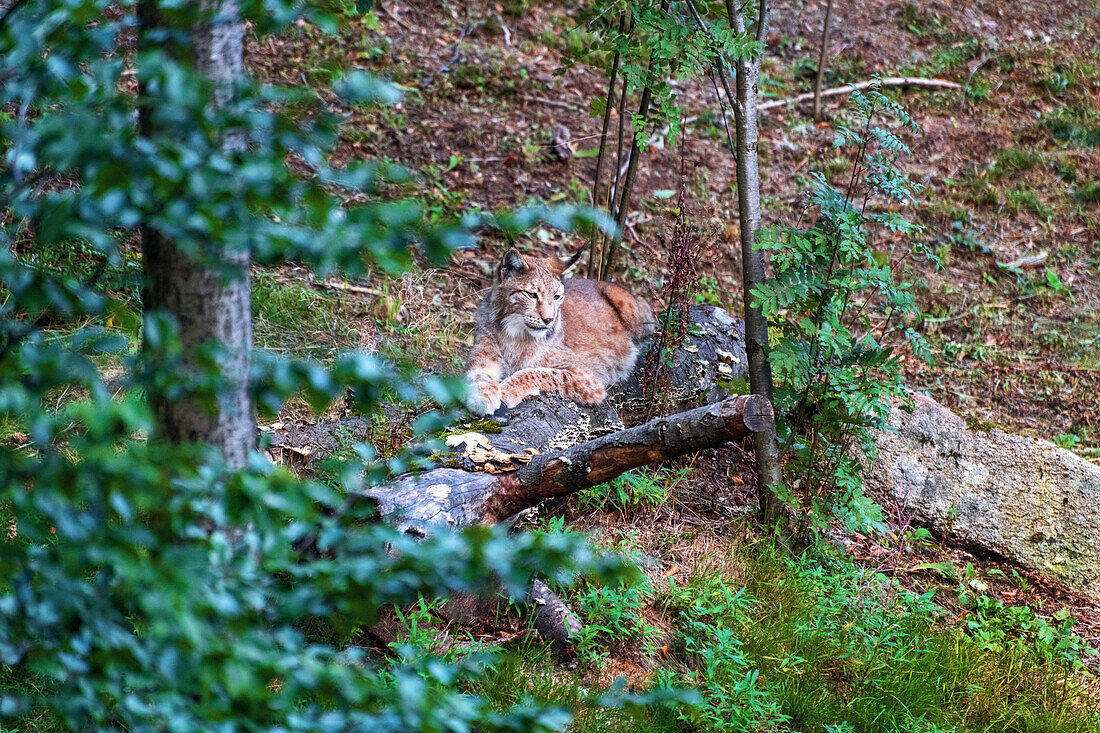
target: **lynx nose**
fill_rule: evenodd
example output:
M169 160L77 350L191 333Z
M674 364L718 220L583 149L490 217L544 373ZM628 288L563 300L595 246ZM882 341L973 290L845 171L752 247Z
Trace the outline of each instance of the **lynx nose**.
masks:
M554 317L550 317L542 316L541 319L544 325L548 326L552 324L554 320Z

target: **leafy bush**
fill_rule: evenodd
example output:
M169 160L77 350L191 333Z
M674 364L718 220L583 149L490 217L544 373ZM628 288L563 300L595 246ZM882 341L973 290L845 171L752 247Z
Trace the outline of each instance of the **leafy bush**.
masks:
M647 605L652 594L652 589L648 581L643 577L636 580L619 582L614 584L588 583L571 596L577 611L586 622L576 643L579 654L587 659L598 659L607 655L607 646L611 644L651 639L656 630L647 623L642 612Z
M760 671L745 652L742 636L746 626L751 623L752 600L743 589L734 589L715 572L695 573L684 588L671 583L667 596L668 609L674 611L682 637L684 651L692 667L689 678L702 694L701 702L682 711L681 718L697 729L719 731L767 730L785 720L760 679Z
M212 86L195 68L186 48L199 6L161 4L163 26L136 33L135 6L97 0L29 1L13 5L0 28L0 84L3 108L18 111L0 124L10 147L0 174L0 233L0 424L0 503L14 524L0 547L0 721L21 729L165 731L474 730L559 729L570 713L522 700L503 710L464 690L492 658L439 659L427 653L383 661L308 630L321 623L341 638L373 622L383 607L501 587L520 597L535 573L563 580L579 569L613 583L628 571L619 559L597 557L580 538L539 533L515 537L481 527L416 542L383 525L354 492L366 483L418 465L420 453L400 452L379 463L364 445L335 482L302 481L253 452L247 467L233 471L201 445L174 445L159 438L145 394L196 395L213 408L226 381L219 345L204 346L188 361L171 319L145 312L140 333L119 323L112 303L137 304L140 293L132 284L137 234L144 228L164 235L197 264L221 273L226 257L245 250L261 265L293 259L321 272L399 271L411 262L410 244L418 243L432 262L473 241L474 227L485 225L522 229L539 220L562 226L593 218L573 210L525 210L508 217L429 225L415 200L386 200L380 190L404 172L372 164L331 170L324 155L338 133L339 117L311 91L265 85L241 78L229 103L211 107ZM324 364L255 352L249 386L259 409L275 414L288 397L300 393L319 411L345 396L363 414L375 414L383 398L428 401L446 410L461 396L458 381L403 374L367 353L345 352ZM354 71L338 80L332 105L357 105L393 97L394 89ZM261 34L275 31L299 17L298 4L239 2L242 15ZM445 412L422 415L412 429L421 438L446 421ZM308 20L335 29L341 14L311 9ZM154 115L152 131L138 130L135 107ZM123 372L109 391L100 372L105 364ZM224 149L227 134L244 136L248 147ZM308 164L307 177L290 172L288 158ZM359 195L360 205L346 205L333 191Z
M836 189L819 173L810 198L818 219L811 227L774 227L757 246L771 251L775 275L752 292L774 330L769 358L778 384L775 394L781 447L790 451L785 480L788 503L797 505L797 534L837 516L850 529L878 525L881 511L862 493L858 462L851 449L856 445L869 455L873 450L870 428L883 425L893 400L905 395L894 345L903 339L921 359L931 357L923 338L907 324L907 317L917 312L909 283L894 283L895 264L871 247L872 227L907 236L921 230L890 208L879 211L867 208L877 197L898 208L913 202L918 188L896 170L899 157L910 150L896 134L874 124L877 115L889 114L913 132L919 129L905 111L874 89L850 95L858 128L840 126L833 145L851 152L851 170L845 190Z

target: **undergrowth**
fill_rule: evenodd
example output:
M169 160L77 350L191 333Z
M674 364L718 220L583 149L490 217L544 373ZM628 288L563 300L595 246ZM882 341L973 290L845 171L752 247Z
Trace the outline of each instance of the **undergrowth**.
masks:
M1026 731L1050 733L1100 731L1100 689L1087 664L1094 653L1072 630L1074 622L1064 611L1047 620L1026 606L1012 607L982 595L976 573L971 572L951 589L910 590L879 571L863 567L833 547L816 546L796 558L766 540L728 543L686 572L601 587L584 581L566 598L593 630L580 638L577 669L563 673L541 645L513 650L473 688L498 704L512 704L528 693L539 701L579 706L574 730L785 731L832 733ZM593 708L585 694L616 660L625 669L635 669L632 685L638 689L694 690L699 696L668 708L639 713ZM949 613L940 605L949 600L963 607L961 614ZM649 621L659 617L665 630L659 633Z
M304 284L282 281L269 271L260 271L254 274L252 282L252 300L254 340L257 347L269 350L324 358L334 356L338 349L358 346L358 335L347 313L347 306L338 299Z

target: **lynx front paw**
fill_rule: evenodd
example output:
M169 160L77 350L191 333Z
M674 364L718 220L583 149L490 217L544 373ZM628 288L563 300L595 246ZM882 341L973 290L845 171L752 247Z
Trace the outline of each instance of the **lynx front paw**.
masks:
M501 400L506 407L513 408L519 404L523 399L529 396L536 396L540 394L539 387L531 382L533 381L521 377L517 379L510 377L500 384Z
M478 415L492 415L501 405L501 386L496 382L478 382L470 385L466 403L469 410Z

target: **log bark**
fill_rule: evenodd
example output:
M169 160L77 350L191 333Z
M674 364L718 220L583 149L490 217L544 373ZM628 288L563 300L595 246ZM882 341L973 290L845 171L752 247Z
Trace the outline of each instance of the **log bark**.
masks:
M609 480L636 467L658 463L775 428L771 403L757 395L743 395L601 436L569 448L534 457L529 464L515 470L498 473L483 473L444 468L401 478L387 485L362 492L361 496L375 505L383 520L412 534L427 535L441 528L456 528L475 523L497 523L545 500L564 496Z
M553 653L560 655L568 653L572 648L572 642L583 628L582 622L563 600L555 594L541 580L534 580L528 595L528 602L532 615L532 626L543 640L550 642Z

